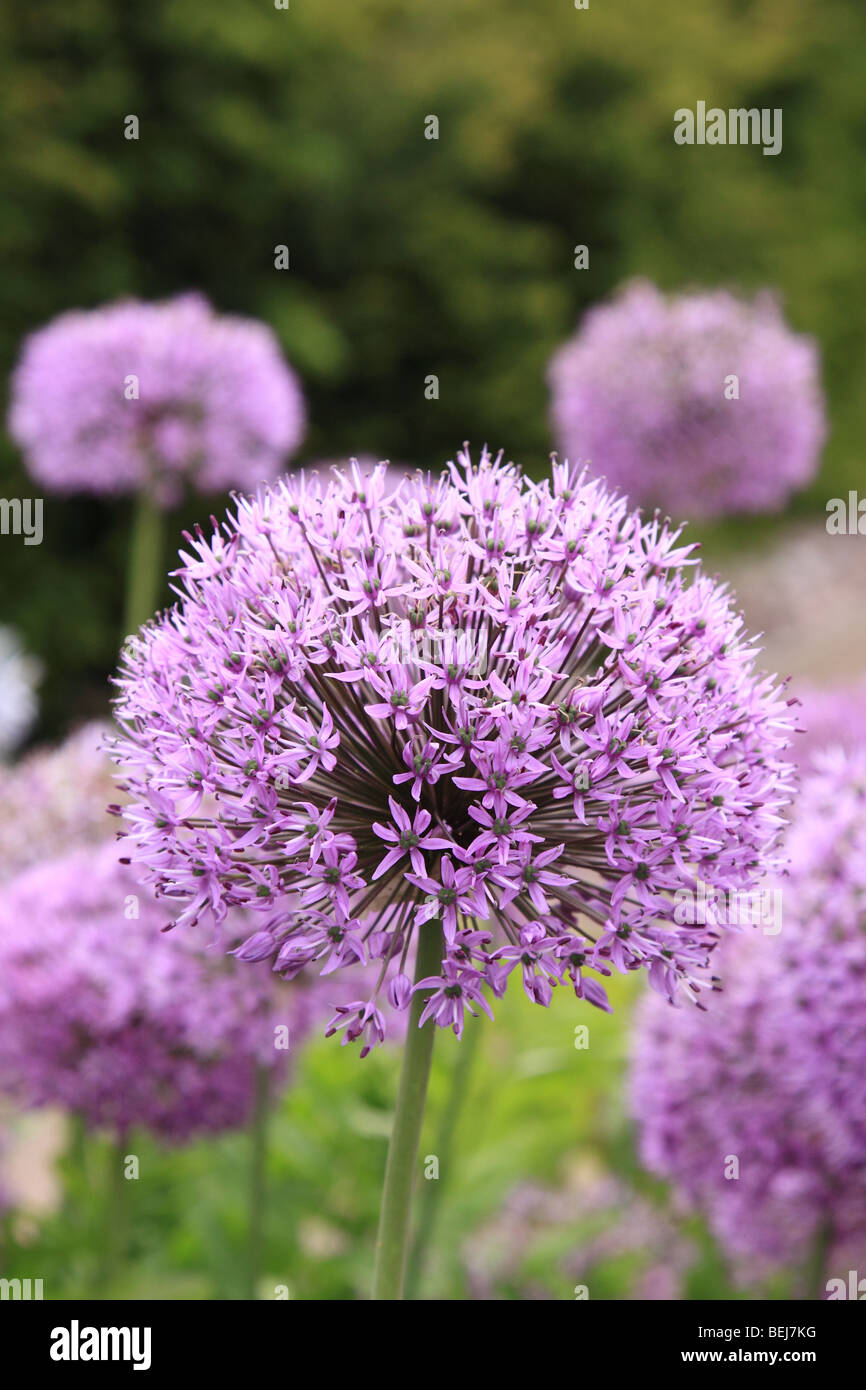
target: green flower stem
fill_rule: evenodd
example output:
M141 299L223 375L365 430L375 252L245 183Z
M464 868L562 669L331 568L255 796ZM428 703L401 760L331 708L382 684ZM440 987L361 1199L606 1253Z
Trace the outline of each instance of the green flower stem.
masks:
M266 1067L260 1065L256 1066L253 1111L250 1129L250 1185L249 1189L247 1295L250 1300L256 1300L258 1282L261 1270L266 1190L266 1173L269 1121L271 1106L271 1073Z
M477 1054L482 1030L481 1020L471 1018L467 1019L462 1040L457 1043L457 1053L451 1076L450 1091L432 1150L439 1160L439 1178L424 1183L419 1203L417 1230L410 1256L406 1279L406 1299L415 1299L422 1279L444 1187L448 1183L452 1169L453 1142L468 1089L474 1059Z
M80 1112L71 1112L67 1122L67 1143L63 1161L65 1177L62 1207L67 1220L79 1230L80 1239L85 1240L82 1230L89 1195L88 1146L86 1125Z
M68 1120L68 1132L67 1157L77 1176L81 1176L82 1182L86 1183L87 1157L87 1135L86 1126L82 1115L77 1111L70 1114Z
M108 1148L108 1170L106 1176L106 1198L103 1205L104 1232L98 1286L100 1291L105 1291L113 1284L127 1255L129 1234L129 1206L127 1189L128 1183L124 1173L126 1149L126 1139L118 1137L110 1142Z
M0 1216L0 1275L4 1275L12 1267L14 1252L14 1215L11 1208L6 1208Z
M163 576L162 557L163 534L162 513L146 489L138 493L134 507L128 569L124 636L136 632L156 611Z
M431 1018L419 1029L419 1021L425 1002L423 992L414 992L411 1004L396 1106L387 1160L377 1243L372 1298L376 1300L398 1300L402 1298L410 1222L412 1191L436 1026ZM423 977L440 974L443 949L443 935L439 920L419 926L415 976L416 985Z
M832 1252L834 1235L832 1223L825 1219L819 1225L815 1234L807 1265L805 1299L822 1301L826 1295L827 1263Z

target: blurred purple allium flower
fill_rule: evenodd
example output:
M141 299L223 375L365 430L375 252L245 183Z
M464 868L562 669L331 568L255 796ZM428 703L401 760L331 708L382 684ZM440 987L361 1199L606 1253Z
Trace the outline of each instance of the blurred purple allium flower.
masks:
M581 1165L554 1189L523 1182L507 1193L493 1218L472 1232L463 1245L462 1258L472 1300L520 1299L553 1300L572 1297L575 1285L585 1285L591 1298L596 1297L599 1284L610 1286L611 1272L628 1255L629 1267L616 1275L619 1297L644 1301L674 1300L683 1297L684 1278L697 1257L697 1247L682 1234L666 1210L655 1206L618 1177Z
M478 467L465 454L440 477L415 475L385 498L384 469L364 480L356 469L328 481L288 479L248 501L212 537L191 536L178 583L179 605L128 643L119 680L118 716L129 732L115 752L126 778L129 850L185 925L238 906L261 911L276 970L290 978L313 964L325 974L375 960L380 987L398 1010L410 1001L407 962L417 937L436 918L445 930L441 974L425 980L427 1016L461 1034L465 1009L491 1011L484 988L501 997L513 973L532 1000L545 1005L559 982L600 1008L609 1008L599 976L645 967L659 992L692 994L718 933L676 923L671 892L701 880L722 888L750 884L772 865L791 769L784 757L794 719L774 682L754 674L755 651L723 588L696 570L676 531L640 515L563 463L540 485L485 452ZM358 997L333 1022L369 1047L382 1037L376 991Z
M831 687L800 687L798 691L803 707L802 722L803 730L795 739L794 750L801 764L806 765L818 751L833 746L840 746L850 751L866 746L866 677L849 683Z
M729 934L716 960L724 989L713 995L706 1011L676 1011L655 998L644 999L634 1040L632 1094L644 1161L704 1212L720 1241L752 1279L770 1265L805 1259L820 1240L831 1275L833 1248L857 1248L866 1261L866 961L866 749L847 756L840 748L820 754L802 789L788 842L792 870L784 888L784 924L779 935ZM731 1157L738 1159L738 1177L725 1176Z
M200 933L164 933L165 913L118 858L118 845L112 843L35 866L4 887L0 899L0 1089L24 1105L59 1104L82 1114L88 1123L121 1131L140 1124L171 1140L242 1125L250 1108L257 1063L282 1076L288 1051L275 1046L275 1027L286 1025L290 1050L310 1025L314 991L295 988L275 995L270 972L240 969Z
M107 723L93 722L79 728L60 745L33 750L15 764L0 769L0 882L4 882L33 863L58 857L76 847L95 844L110 838L117 827L105 810L116 794L111 764L103 748L110 729Z
M665 296L648 281L629 282L612 302L590 309L577 335L558 350L549 366L554 432L565 455L590 461L594 471L628 493L634 502L656 504L677 518L777 510L816 474L826 429L817 350L811 339L791 333L773 296L765 292L749 302L722 291ZM738 399L726 399L726 378L738 377Z
M144 490L166 505L177 500L185 484L204 492L254 487L277 476L304 434L305 414L299 383L283 358L274 333L261 322L216 314L202 295L188 293L163 303L124 301L94 310L67 312L28 338L12 381L9 427L34 478L51 491L116 494Z

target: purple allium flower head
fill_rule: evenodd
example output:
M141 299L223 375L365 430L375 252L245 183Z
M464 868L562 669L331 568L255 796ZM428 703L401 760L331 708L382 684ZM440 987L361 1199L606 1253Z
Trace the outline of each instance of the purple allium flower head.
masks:
M613 301L591 309L577 335L558 350L549 367L554 429L563 453L590 461L594 471L627 492L634 501L655 504L676 516L706 517L729 513L776 511L816 474L826 430L817 351L812 339L791 333L773 296L766 292L747 302L725 291L666 296L646 280L628 283ZM733 392L732 375L738 379L738 398L725 398Z
M791 712L772 681L755 676L755 651L723 588L693 568L690 551L657 517L648 521L564 463L538 484L485 451L478 466L465 453L440 477L417 474L385 497L383 469L364 479L356 468L329 481L286 479L238 509L214 535L190 537L178 583L179 604L128 643L119 680L118 716L128 732L114 753L125 774L129 850L185 925L239 907L258 909L274 938L275 969L291 976L310 965L330 973L374 960L382 990L398 1006L407 1002L406 963L419 933L444 927L442 973L426 981L428 1014L460 1034L466 1011L489 1010L484 988L499 996L514 978L542 1005L560 982L603 1009L608 1002L597 976L647 967L654 987L669 994L699 978L717 933L675 923L671 892L700 878L719 887L750 884L775 862L775 844L789 791ZM381 1031L374 998L362 1001L346 1026L374 1042Z
M172 1140L184 1140L197 1133L242 1125L250 1108L257 1063L281 1077L288 1050L275 1047L275 1028L286 1025L290 1050L310 1024L310 991L297 987L274 994L272 974L233 964L219 949L209 949L206 933L163 933L165 913L118 858L118 845L111 843L37 865L4 886L0 899L0 1089L25 1105L59 1104L81 1113L89 1123L123 1131L140 1124Z
M803 729L795 741L794 748L801 765L807 765L817 752L832 746L839 746L852 751L866 746L866 677L849 683L830 687L800 687L799 692L803 707L802 721Z
M103 748L110 729L107 723L92 722L77 729L60 746L35 749L13 765L0 767L0 879L2 883L37 861L56 858L77 847L96 844L111 837L117 826L105 809L116 793L111 764Z
M253 487L276 476L301 440L306 419L298 381L282 357L276 338L265 324L238 317L217 315L203 296L190 292L163 303L124 301L94 310L68 312L29 337L13 377L9 426L34 478L49 490L66 493L82 491L110 494L147 490L164 504L176 501L185 483L203 492Z
M862 1081L866 1064L866 749L847 755L839 748L819 754L801 792L788 840L791 868L783 888L784 922L778 934L729 933L715 963L723 984L704 1012L675 1010L656 998L644 999L634 1040L632 1095L644 1161L702 1210L725 1248L734 1258L749 1262L747 1278L771 1265L804 1260L820 1239L827 1253L827 1273L832 1274L832 1249L856 1247L866 1261L866 1098Z

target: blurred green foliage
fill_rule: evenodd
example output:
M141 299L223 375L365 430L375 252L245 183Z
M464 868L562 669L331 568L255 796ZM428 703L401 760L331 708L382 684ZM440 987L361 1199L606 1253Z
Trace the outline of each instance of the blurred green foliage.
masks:
M619 0L577 12L568 0L537 8L516 0L443 0L423 7L394 0L293 0L287 11L260 0L152 0L144 6L97 0L45 0L0 8L2 312L0 316L0 370L5 380L23 335L64 309L131 294L152 298L199 287L221 308L261 316L275 327L309 394L312 425L303 456L310 459L368 452L405 463L440 464L463 440L494 445L538 468L550 446L544 364L586 306L632 274L647 274L669 288L694 283L779 287L792 323L820 339L833 425L823 476L798 507L812 507L860 480L866 401L861 388L866 301L860 290L865 183L860 156L865 134L866 10L845 0L713 0L685 9L679 0ZM40 735L54 734L105 703L118 637L129 507L79 499L49 504L41 549L6 536L0 545L3 615L49 663ZM672 111L701 99L724 106L783 107L784 151L769 159L756 147L676 147ZM30 495L20 464L7 441L0 456L3 495ZM181 523L222 508L222 499L195 499L172 521L168 568ZM573 246L590 246L590 270L573 269ZM274 270L274 246L290 246L291 270ZM140 118L139 141L122 138L127 113ZM423 397L427 374L440 377L439 401ZM439 118L439 141L424 139L425 116Z
M622 1102L630 1008L644 984L631 977L612 980L613 1016L575 1007L573 997L559 989L549 1011L530 1004L517 989L496 1003L496 1023L480 1020L481 1035L455 1134L451 1160L440 1168L438 1212L417 1297L452 1300L470 1297L465 1265L478 1229L497 1216L511 1190L530 1182L555 1189L578 1163L595 1172L615 1172L656 1201L672 1224L663 1189L638 1171ZM4 1277L43 1278L45 1298L237 1299L247 1297L246 1224L250 1150L248 1136L239 1133L178 1149L161 1149L143 1135L132 1136L123 1147L140 1159L140 1178L124 1183L126 1246L110 1269L104 1253L118 1216L108 1179L109 1145L94 1135L81 1156L64 1160L65 1206L38 1224L14 1217L7 1225L24 1233L0 1255ZM257 1290L262 1299L274 1299L277 1286L287 1286L291 1299L367 1299L369 1294L379 1199L399 1066L399 1049L389 1046L363 1060L333 1039L309 1044L271 1124L265 1247ZM582 1248L598 1223L569 1223L563 1202L563 1223L530 1250L518 1279L500 1283L499 1296L520 1299L538 1284L565 1301L575 1296L562 1262ZM440 1127L460 1046L452 1034L439 1032L420 1156L439 1152ZM694 1220L687 1226L697 1252L685 1286L689 1297L740 1298L712 1241ZM592 1270L590 1298L623 1298L632 1281L634 1259L612 1256ZM588 1047L575 1048L575 1024L588 1026ZM787 1292L784 1280L769 1291L780 1298Z

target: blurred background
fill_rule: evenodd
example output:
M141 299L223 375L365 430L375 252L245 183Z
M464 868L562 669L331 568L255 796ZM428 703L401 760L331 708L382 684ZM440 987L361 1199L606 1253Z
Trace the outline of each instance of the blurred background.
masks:
M861 288L866 14L844 0L711 0L686 18L674 0L660 0L649 15L639 0L578 12L564 0L539 12L512 0L443 0L433 7L355 0L277 11L265 3L181 0L126 7L107 0L45 1L37 11L7 4L3 10L0 373L7 379L23 336L61 311L131 295L154 300L197 287L220 309L260 317L274 328L307 393L311 425L299 460L370 454L411 465L438 466L466 440L498 447L537 470L551 448L545 364L586 307L635 274L669 289L695 284L777 289L790 324L820 342L831 427L820 478L791 509L806 518L861 479L866 402L862 387L866 305ZM122 610L116 582L129 526L124 507L76 498L48 507L43 547L0 546L4 614L34 654L52 657L42 685L40 735L57 735L77 716L102 711ZM784 153L765 158L756 147L677 147L672 140L672 111L701 99L717 105L784 108ZM30 496L18 457L3 445L3 496ZM735 543L748 548L766 523L735 526ZM123 139L123 117L132 112L141 120L139 141ZM589 270L574 270L574 245L590 247ZM291 270L273 268L277 244L289 246ZM423 138L426 115L439 116L439 141ZM439 400L425 400L425 377L439 376ZM169 531L210 511L200 500Z
M714 0L692 9L672 0L533 6L514 0L448 0L409 6L396 0L334 0L277 10L265 0L153 0L145 7L104 0L45 0L37 7L1 6L0 378L7 382L25 336L59 313L130 295L152 300L200 289L219 310L260 318L274 330L306 393L310 428L292 466L357 454L438 469L465 440L504 450L539 475L553 446L545 372L552 354L587 310L636 275L671 291L703 286L777 290L790 326L817 339L830 425L819 476L779 514L691 525L709 566L734 582L751 627L765 630L768 666L819 683L866 666L863 540L826 535L825 502L864 485L864 276L866 11L846 0ZM668 1194L638 1169L621 1089L633 980L615 990L616 1015L591 1018L591 1047L574 1047L575 1011L563 997L548 1013L511 994L483 1036L453 1144L458 1156L422 1278L429 1297L573 1297L572 1286L590 1280L593 1297L740 1297L700 1220L675 1214ZM275 1123L263 1290L285 1283L299 1299L364 1295L398 1057L358 1057L321 1041L311 1043ZM41 670L31 744L62 738L84 719L106 717L120 629L130 501L46 497L43 545L0 536L0 615ZM242 1134L167 1152L143 1140L145 1180L137 1184L129 1255L110 1288L115 1297L239 1297ZM27 1119L28 1162L10 1162L4 1183L14 1190L16 1269L43 1271L55 1297L92 1292L103 1193L86 1163L71 1166L55 1133ZM757 147L677 147L672 139L674 109L697 104L784 109L784 153L769 159ZM435 1064L428 1128L443 1125L458 1046L443 1035ZM226 507L223 496L188 499L170 515L164 569L170 568L182 528ZM7 437L0 444L0 495L35 494L19 453ZM791 1271L764 1288L784 1295L797 1285ZM290 270L274 269L274 246L289 246ZM123 139L126 115L139 116L140 139ZM589 247L589 269L574 269L575 245ZM423 138L428 115L439 118L439 140ZM438 400L424 397L429 374L439 377Z

